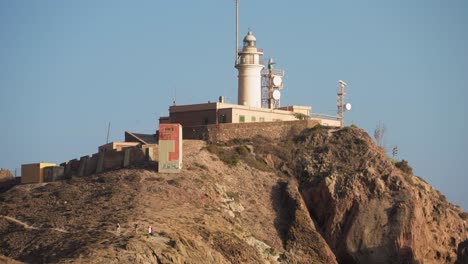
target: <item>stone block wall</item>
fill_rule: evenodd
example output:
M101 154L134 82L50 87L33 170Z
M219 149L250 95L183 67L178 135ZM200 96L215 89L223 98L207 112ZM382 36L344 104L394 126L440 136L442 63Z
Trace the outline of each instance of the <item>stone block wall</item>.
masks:
M320 122L313 120L299 120L297 121L265 122L247 123L230 123L201 126L187 127L183 127L183 135L184 139L195 139L204 140L210 142L219 142L228 141L234 139L250 138L259 135L261 135L272 140L276 140L287 136L292 131L298 132L304 129L316 126ZM159 160L158 151L158 145L143 145L139 146L126 148L120 151L112 151L93 154L92 156L86 156L60 164L64 169L63 176L66 178L74 175L79 176L85 176L109 170L117 169L126 167L140 163L144 161L155 161Z
M156 161L158 158L158 145L142 145L144 146L129 147L119 151L114 150L100 153L96 153L91 156L84 156L79 159L75 159L62 163L61 166L64 167L63 177L78 176L86 176L105 171L122 168L137 164L146 161Z
M52 166L48 167L45 167L44 170L44 182L50 182L60 180L62 180L64 176L64 167L60 166Z
M183 128L183 135L184 139L197 139L212 142L222 142L237 138L250 138L257 135L261 135L272 140L276 140L286 136L292 130L300 131L307 128L311 128L319 124L319 121L311 120L299 120L297 121L265 122L247 123L234 123L211 125L204 126L186 127Z
M148 158L146 158L147 156L146 152L149 147L145 147L141 148L128 148L125 150L123 151L128 151L130 152L129 159L129 164L136 164L144 160L152 160Z
M123 167L123 164L125 151L118 151L112 150L114 151L108 151L103 155L104 157L103 165L102 170L106 171L109 170L117 168Z
M99 153L94 153L87 161L87 163L85 167L84 174L85 175L90 175L96 173L97 163L98 163Z

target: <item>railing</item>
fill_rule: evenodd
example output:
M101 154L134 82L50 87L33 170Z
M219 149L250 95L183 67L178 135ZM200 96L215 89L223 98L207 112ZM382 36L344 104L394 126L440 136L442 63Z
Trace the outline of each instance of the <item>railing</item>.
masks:
M254 59L250 59L247 61L243 61L239 58L238 62L236 62L240 64L261 65L265 65L265 60L260 58L260 60L259 58L257 63Z
M314 118L314 117L316 118L320 118L332 120L338 120L340 119L336 116L327 115L323 114L316 113L312 113L311 112L310 117Z
M258 53L259 52L262 52L263 54L263 48L257 48ZM242 53L243 52L243 48L239 48L238 51L238 53Z
M273 76L284 76L285 71L283 70L277 69L273 69L271 72ZM269 69L265 69L260 72L262 73L260 74L265 75L265 76L270 74L270 70ZM266 60L261 59L264 61Z

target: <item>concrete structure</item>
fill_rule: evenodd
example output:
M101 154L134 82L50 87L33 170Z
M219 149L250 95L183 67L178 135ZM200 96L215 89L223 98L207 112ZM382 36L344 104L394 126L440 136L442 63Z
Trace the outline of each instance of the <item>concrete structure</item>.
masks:
M182 167L182 126L179 124L160 124L159 131L159 156L158 171L161 173L179 173Z
M31 164L23 164L21 167L21 182L22 184L31 183L39 183L44 182L44 168L52 166L56 166L56 164L52 163L33 163Z
M242 42L244 43L243 48L238 54L239 58L235 67L238 69L238 104L251 107L261 108L261 72L264 67L264 63L262 59L263 51L256 47L256 39L250 30Z
M112 142L98 147L98 151L100 152L104 152L114 150L120 151L125 148L132 147L134 147L141 144L138 142Z

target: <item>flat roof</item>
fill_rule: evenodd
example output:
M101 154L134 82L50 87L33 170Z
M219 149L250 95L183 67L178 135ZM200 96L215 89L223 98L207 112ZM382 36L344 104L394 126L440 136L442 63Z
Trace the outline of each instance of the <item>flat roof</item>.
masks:
M211 103L198 104L186 105L174 105L169 107L169 112L172 113L186 112L197 111L209 110L226 109L239 109L255 111L259 112L280 113L284 113L282 114L293 112L294 109L306 109L310 110L312 108L309 106L288 106L282 107L278 109L260 108L246 106L234 104L222 103L216 102ZM293 109L290 111L286 109Z
M149 144L157 144L158 139L157 139L155 134L144 134L131 132L125 131L125 141L128 142L139 142L146 145Z

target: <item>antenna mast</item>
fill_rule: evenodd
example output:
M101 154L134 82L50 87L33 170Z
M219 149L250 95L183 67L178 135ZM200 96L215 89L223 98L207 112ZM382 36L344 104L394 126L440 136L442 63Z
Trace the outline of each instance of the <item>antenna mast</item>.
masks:
M111 123L109 121L108 125L107 136L106 140L106 144L110 143L108 142L109 140L109 135Z
M337 117L340 122L340 127L343 128L345 124L344 120L345 114L345 112L351 110L351 104L349 103L345 103L345 94L346 96L345 88L347 85L347 83L341 80L339 80L339 85L337 93Z
M239 0L236 0L236 35L235 56L235 65L239 64L238 63L238 27L239 11Z

